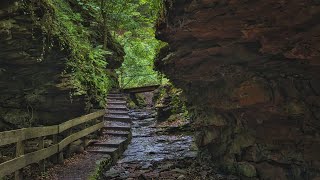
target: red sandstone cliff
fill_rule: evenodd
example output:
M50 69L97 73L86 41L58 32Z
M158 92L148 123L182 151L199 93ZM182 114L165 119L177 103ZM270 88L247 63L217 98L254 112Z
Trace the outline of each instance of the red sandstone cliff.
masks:
M204 149L208 149L215 161L220 162L223 169L235 173L240 173L244 177L257 177L261 179L312 179L320 176L320 6L320 2L315 0L258 0L254 1L216 0L181 0L173 2L166 0L166 16L157 28L157 35L158 39L168 42L168 46L163 48L156 63L157 69L165 73L173 82L177 86L183 89L195 116L194 124L199 127L197 139L198 145Z

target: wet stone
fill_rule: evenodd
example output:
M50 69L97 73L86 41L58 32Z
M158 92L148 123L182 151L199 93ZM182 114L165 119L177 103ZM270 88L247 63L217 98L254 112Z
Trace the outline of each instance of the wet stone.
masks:
M176 179L179 180L183 180L187 178L183 175L181 175Z
M171 134L159 134L155 133L162 127L158 127L155 119L147 119L137 120L132 122L132 139L130 144L120 160L113 166L113 170L108 174L108 170L105 174L105 179L115 180L126 179L158 179L162 180L191 179L201 179L212 180L221 179L225 180L232 179L240 179L234 176L219 175L215 168L197 158L197 152L193 142L193 137L179 133ZM135 112L131 111L131 117L134 118ZM247 171L249 168L244 168L246 174L250 174ZM139 116L143 114L140 110L137 115Z
M113 178L118 176L120 176L118 175L122 172L113 168L112 168L104 174L106 178L107 177Z
M130 111L130 116L134 119L132 126L132 138L131 143L123 155L122 160L121 158L109 173L110 170L105 173L106 178L108 174L109 179L131 179L129 178L138 179L176 179L182 175L186 175L187 171L179 168L177 168L177 164L175 164L178 159L191 159L196 156L189 154L196 154L196 152L192 150L193 139L191 136L183 135L157 135L155 132L157 131L155 118L149 118L152 116L152 111L145 112L139 111L138 112ZM114 169L122 169L122 171L116 170Z

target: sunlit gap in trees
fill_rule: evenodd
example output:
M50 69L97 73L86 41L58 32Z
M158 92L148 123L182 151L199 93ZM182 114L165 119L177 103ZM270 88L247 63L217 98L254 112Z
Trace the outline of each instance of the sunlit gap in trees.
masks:
M111 29L115 38L122 44L126 53L122 67L117 70L120 86L123 88L135 87L149 85L154 85L168 82L162 75L154 70L154 60L161 47L162 47L166 44L160 41L155 38L155 25L158 19L162 9L162 0L109 0L105 6L107 6L108 10L106 14L108 20L109 26Z

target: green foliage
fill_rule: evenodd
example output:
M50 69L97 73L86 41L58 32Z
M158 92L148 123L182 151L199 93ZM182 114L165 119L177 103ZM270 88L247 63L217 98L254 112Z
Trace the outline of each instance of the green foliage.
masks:
M167 104L164 104L165 101L166 103L166 99L169 99L169 104L166 105L170 107L171 107L171 113L173 114L177 114L181 115L186 119L190 119L190 116L187 108L185 102L186 104L186 100L183 98L182 91L182 90L175 87L170 83L168 83L165 85L160 87L159 89L159 93L155 95L154 99L156 106L160 107Z
M40 26L44 32L54 39L57 39L61 49L70 53L67 62L68 67L63 75L71 79L61 86L68 86L75 90L72 95L87 95L89 98L104 104L104 99L112 85L111 81L105 70L107 65L106 55L113 53L102 47L102 42L93 42L93 36L92 38L93 31L88 27L83 25L85 20L84 16L86 13L95 14L99 7L88 4L84 4L81 0L77 0L78 5L83 5L83 9L87 10L88 12L81 10L78 12L73 9L68 1L54 0L31 0L26 3L28 10L33 14L36 25ZM44 14L40 20L36 13L40 8L43 8ZM89 20L93 23L99 24L99 18Z
M107 170L112 164L112 160L110 156L106 156L104 157L100 160L97 162L97 166L94 172L89 176L89 180L98 180L103 179L103 172Z
M75 90L71 95L86 95L89 101L94 100L100 102L103 106L105 97L112 86L113 82L106 71L108 64L106 57L113 54L108 48L112 42L111 34L124 48L126 54L124 64L117 72L119 76L119 81L124 86L129 87L145 85L158 84L162 81L162 76L153 70L153 61L158 51L163 45L163 43L155 39L155 24L160 14L162 7L162 0L73 0L25 0L28 9L34 17L34 21L48 36L44 38L44 42L54 39L58 41L62 49L70 54L67 61L68 67L63 76L69 79L59 86L66 87L71 87ZM44 12L40 19L38 12ZM52 43L48 43L50 47L51 49Z
M119 76L119 81L123 88L160 84L163 77L153 70L154 58L164 43L155 39L155 24L160 14L162 6L162 1L158 0L110 0L106 5L106 9L108 22L117 39L124 47L126 53L124 62L121 67L117 72Z

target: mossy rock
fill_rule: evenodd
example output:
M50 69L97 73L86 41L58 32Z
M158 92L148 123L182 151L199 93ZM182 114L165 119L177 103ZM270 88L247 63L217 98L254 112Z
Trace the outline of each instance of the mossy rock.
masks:
M142 94L130 94L129 103L129 108L133 109L138 108L143 108L147 106L147 104L145 98Z
M247 177L251 178L256 176L257 175L256 168L251 164L247 162L241 162L237 163L238 170L240 174L246 177Z
M231 155L226 155L224 156L223 156L220 162L221 162L220 166L221 170L227 172L231 174L236 174L237 172L237 168L235 164L235 160L233 156Z
M203 120L205 124L209 126L211 125L218 126L218 127L227 125L227 121L226 120L222 115L218 114L213 114L213 115L205 117L205 119Z
M235 139L234 139L230 148L230 153L236 154L240 154L242 148L248 147L254 144L255 140L255 138L253 136L246 132L242 132L244 133L237 134L235 135Z
M174 87L173 85L169 84L160 87L157 91L154 96L153 101L154 102L158 112L158 120L160 121L164 121L169 120L169 118L173 115L178 114L182 114L185 118L186 119L190 116L185 104L186 100L183 98L182 94L182 90Z
M113 161L110 155L105 155L105 156L96 162L97 167L96 168L95 172L91 174L90 178L88 179L93 180L97 180L104 179L103 174L103 172L110 168L113 162Z
M202 139L201 145L204 146L214 142L217 137L218 137L219 133L214 129L206 129L204 132Z

